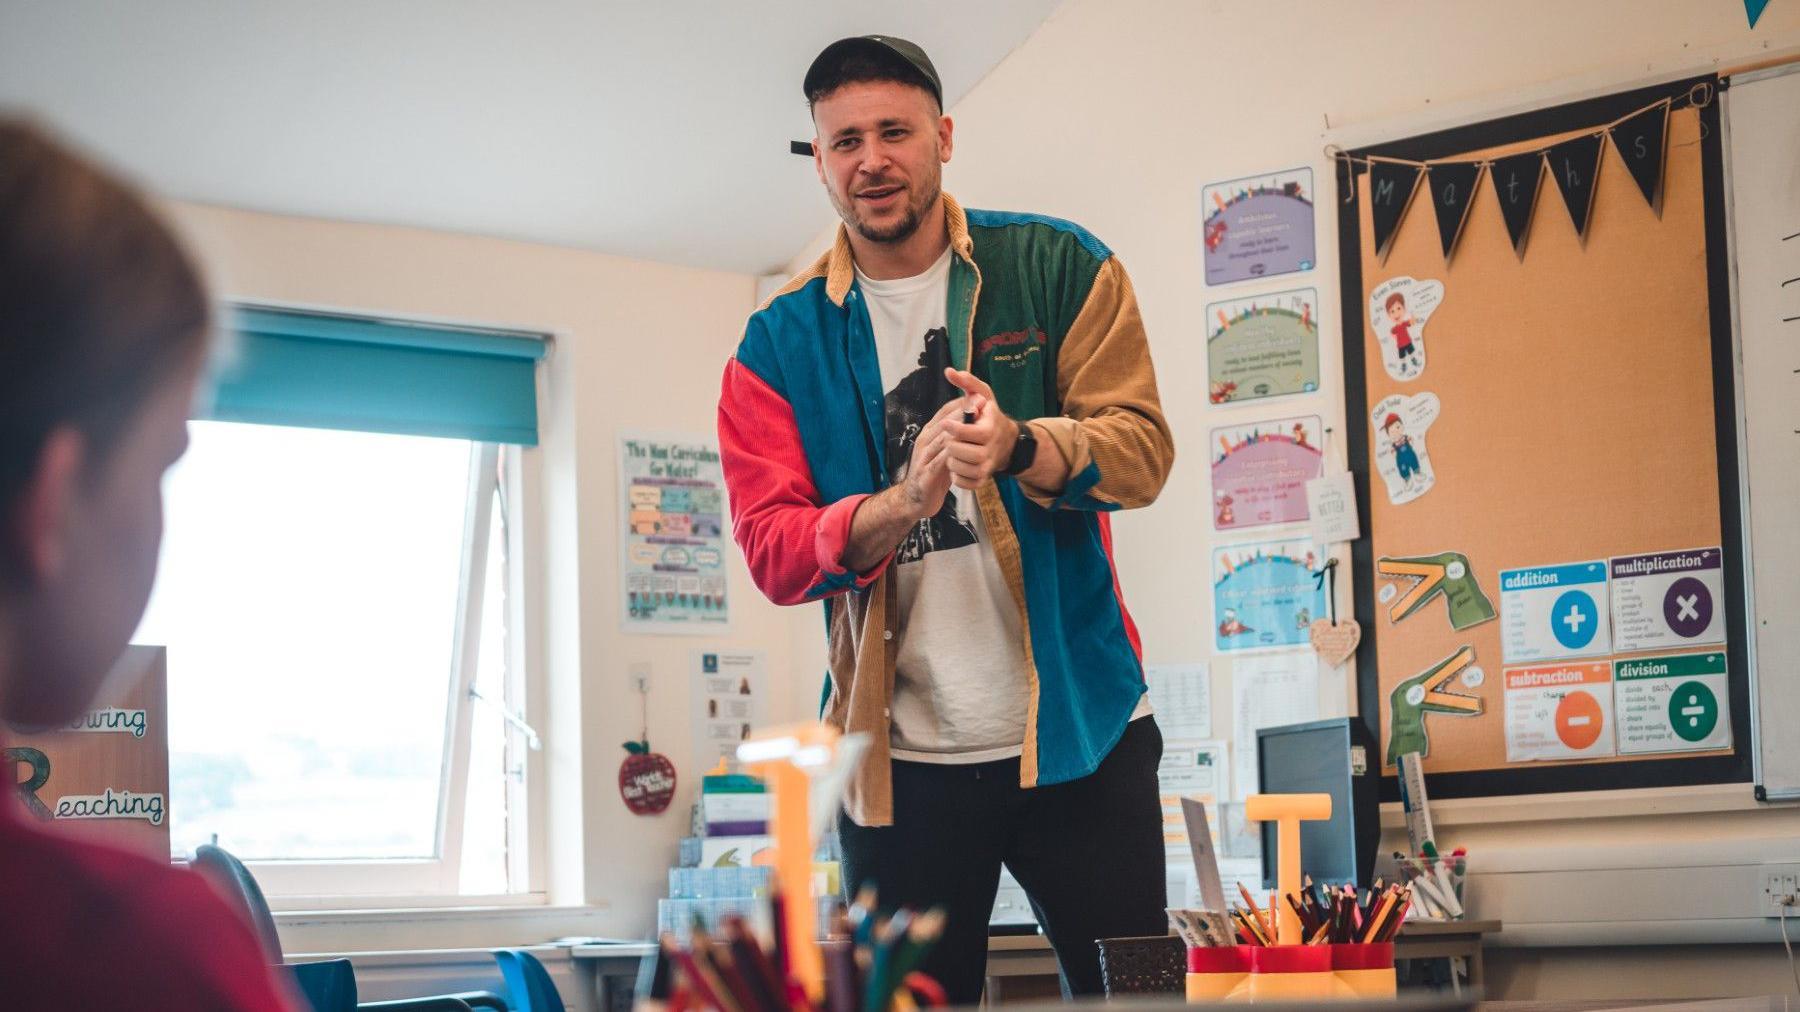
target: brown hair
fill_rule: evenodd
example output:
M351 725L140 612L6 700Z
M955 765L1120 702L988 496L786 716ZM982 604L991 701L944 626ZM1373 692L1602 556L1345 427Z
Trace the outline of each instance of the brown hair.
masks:
M98 453L103 455L156 386L204 351L209 325L209 304L194 264L144 199L32 124L0 116L0 517L5 515L35 467L45 439L60 426L80 427Z
M1405 301L1403 294L1397 290L1389 295L1384 305L1384 310L1391 310L1396 303L1400 304L1404 309Z

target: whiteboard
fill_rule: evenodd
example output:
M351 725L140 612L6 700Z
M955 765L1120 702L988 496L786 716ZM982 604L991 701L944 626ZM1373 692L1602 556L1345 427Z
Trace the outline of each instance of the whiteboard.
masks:
M1753 700L1754 775L1760 798L1800 798L1800 450L1800 114L1800 64L1734 76L1722 97L1735 298L1733 302L1737 368L1740 472L1745 513L1743 554L1749 584L1746 601L1754 640L1750 653Z

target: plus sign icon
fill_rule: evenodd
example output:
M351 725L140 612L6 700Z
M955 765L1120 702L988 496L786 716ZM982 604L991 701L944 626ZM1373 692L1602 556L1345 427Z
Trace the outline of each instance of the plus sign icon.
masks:
M1608 566L1604 560L1505 570L1500 573L1503 653L1505 663L1546 661L1603 655L1612 651L1612 641L1608 592Z
M1714 547L1610 559L1612 623L1616 652L1724 644L1722 550Z

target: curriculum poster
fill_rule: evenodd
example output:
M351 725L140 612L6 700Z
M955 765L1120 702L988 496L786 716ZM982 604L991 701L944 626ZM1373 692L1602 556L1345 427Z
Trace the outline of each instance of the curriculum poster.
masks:
M1206 311L1209 394L1210 402L1219 404L1317 391L1320 379L1316 290L1307 288L1210 303Z
M716 633L728 624L727 580L724 529L724 487L717 441L711 437L621 433L618 446L622 526L621 536L622 622L625 632L693 634Z
M1309 645L1309 627L1314 618L1325 614L1324 592L1317 572L1323 557L1312 541L1300 539L1227 546L1213 551L1213 610L1215 625L1215 650L1227 652Z
M1311 168L1299 168L1205 185L1202 196L1202 230L1206 284L1216 285L1312 270L1316 262L1313 179Z
M1214 526L1218 531L1305 521L1309 517L1305 483L1322 474L1322 455L1318 444L1321 424L1317 415L1273 420L1212 430L1211 463Z

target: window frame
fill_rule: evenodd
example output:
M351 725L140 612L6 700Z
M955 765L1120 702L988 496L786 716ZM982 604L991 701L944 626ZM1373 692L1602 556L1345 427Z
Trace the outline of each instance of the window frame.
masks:
M435 858L246 861L274 911L543 905L547 902L544 871L546 817L542 802L543 748L529 749L519 702L528 710L543 696L544 672L528 648L537 615L532 594L535 555L527 553L529 524L519 519L535 515L537 456L516 445L471 442L452 660L435 832ZM505 560L505 699L494 702L518 720L506 720L508 894L463 894L458 892L474 713L478 703L472 693L480 647L485 568L491 560ZM503 545L490 544L490 527L497 498L501 504Z

